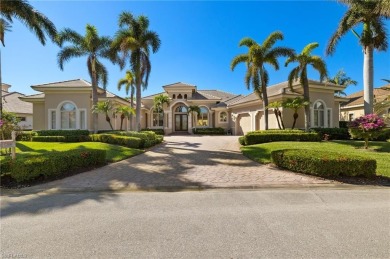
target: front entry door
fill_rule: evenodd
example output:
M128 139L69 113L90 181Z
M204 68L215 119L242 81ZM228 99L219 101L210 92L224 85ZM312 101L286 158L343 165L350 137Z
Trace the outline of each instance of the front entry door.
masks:
M188 115L186 114L176 114L175 117L175 131L187 131L188 129Z

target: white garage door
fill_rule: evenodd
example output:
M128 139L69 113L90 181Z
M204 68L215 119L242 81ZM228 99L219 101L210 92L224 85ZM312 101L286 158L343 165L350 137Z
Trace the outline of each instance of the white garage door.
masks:
M250 131L251 131L251 119L249 114L240 114L238 118L238 126L237 135L243 135Z

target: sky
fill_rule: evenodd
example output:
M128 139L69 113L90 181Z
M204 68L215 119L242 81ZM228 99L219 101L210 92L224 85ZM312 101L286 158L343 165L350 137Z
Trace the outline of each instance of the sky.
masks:
M346 89L347 94L363 90L363 53L356 36L349 32L339 43L333 56L325 56L326 46L340 19L348 7L332 0L319 1L143 1L29 1L33 6L48 17L56 26L59 31L69 27L84 36L86 24L95 25L100 35L113 37L118 29L118 17L121 12L127 11L137 15L147 15L150 21L150 29L158 33L162 44L159 51L151 56L152 69L148 87L141 95L145 96L162 92L162 86L177 82L183 82L196 85L199 90L209 89L220 90L236 94L250 94L252 90L247 90L244 82L245 64L238 65L234 71L229 70L231 61L237 54L247 53L247 48L238 46L239 40L249 36L261 44L271 32L280 31L284 34L284 41L279 41L274 45L293 48L299 53L308 43L319 42L319 47L312 52L325 60L330 77L334 76L342 68L350 77L358 82L358 86L351 86ZM63 72L58 65L56 57L61 48L50 42L43 47L34 34L15 19L11 32L5 34L5 47L1 47L2 82L12 85L10 90L26 94L37 93L29 86L39 84L82 78L90 82L86 64L86 57L73 59L65 63ZM374 52L374 87L380 87L386 83L380 79L390 79L390 49L385 52ZM127 96L124 90L117 91L117 81L124 76L126 68L122 70L103 59L109 73L107 90L122 97ZM271 66L266 66L270 76L270 85L286 81L288 74L295 64L284 67L285 58L279 58L280 70L276 71ZM319 74L310 68L308 78L319 81ZM386 21L387 30L390 31L390 21Z

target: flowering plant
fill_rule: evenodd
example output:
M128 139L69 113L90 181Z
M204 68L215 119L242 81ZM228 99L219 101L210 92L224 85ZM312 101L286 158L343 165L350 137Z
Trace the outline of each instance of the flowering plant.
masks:
M369 115L362 116L354 120L349 123L348 124L349 131L353 139L354 138L363 138L365 141L365 147L367 150L368 146L368 140L370 139L374 139L378 136L380 132L386 125L383 119L381 118L376 114L367 114Z

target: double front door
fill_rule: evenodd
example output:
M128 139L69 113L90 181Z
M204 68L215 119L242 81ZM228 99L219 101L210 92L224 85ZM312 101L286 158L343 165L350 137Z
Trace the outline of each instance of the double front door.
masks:
M175 114L175 131L187 131L188 129L188 115L186 114Z

